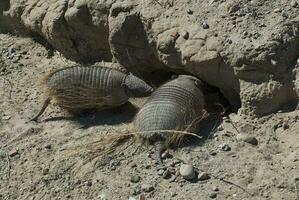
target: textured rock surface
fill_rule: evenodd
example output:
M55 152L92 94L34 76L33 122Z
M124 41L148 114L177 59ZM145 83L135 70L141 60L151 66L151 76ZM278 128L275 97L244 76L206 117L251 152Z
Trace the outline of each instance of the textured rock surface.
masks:
M196 75L210 84L218 87L236 109L241 107L240 112L249 116L264 115L280 109L290 107L290 103L298 101L298 94L295 88L295 73L294 69L299 52L298 28L299 16L299 8L290 4L288 0L262 1L257 0L247 1L236 0L224 1L196 0L169 1L133 0L128 1L104 0L95 0L91 1L77 0L64 1L56 0L10 0L9 10L5 12L6 21L10 20L21 23L30 32L39 35L66 56L74 60L88 62L114 59L127 68L141 74L149 73L157 69L163 69L180 73L187 72Z

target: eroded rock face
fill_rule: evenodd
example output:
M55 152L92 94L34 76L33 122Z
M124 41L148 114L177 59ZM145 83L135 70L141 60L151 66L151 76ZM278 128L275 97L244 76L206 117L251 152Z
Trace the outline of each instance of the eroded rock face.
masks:
M43 0L10 0L9 10L4 13L12 20L20 22L26 29L41 36L54 47L73 60L88 62L113 59L133 72L144 74L160 69L181 73L190 73L219 88L235 109L241 108L239 112L251 116L261 116L291 105L298 100L298 70L294 70L299 51L298 27L299 23L299 8L290 5L288 1L261 1L257 0L247 1L233 0L227 1L217 0L195 1L185 0L179 1L161 0L157 1L143 0L118 1L114 0L95 0L91 1L77 0L64 1L56 0L49 1Z

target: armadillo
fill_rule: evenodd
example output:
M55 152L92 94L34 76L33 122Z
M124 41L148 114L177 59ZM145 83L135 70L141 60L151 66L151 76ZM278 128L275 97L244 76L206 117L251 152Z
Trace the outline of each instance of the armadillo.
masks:
M205 104L204 95L202 91L203 84L200 80L193 76L185 75L181 75L174 79L164 84L157 89L152 94L144 105L137 114L134 120L134 128L139 137L155 144L156 150L156 155L159 165L163 167L163 163L161 157L162 152L165 148L165 141L172 136L173 133L168 130L192 132L196 130L198 123L204 114L204 108Z
M130 97L142 97L150 95L153 91L153 88L144 81L130 73L125 73L115 69L95 66L75 66L63 68L48 74L44 79L43 84L46 91L46 96L42 107L37 115L30 120L36 121L41 114L45 111L51 100L55 100L58 105L63 108L72 113L77 113L83 110L95 108L99 110L121 105L127 102Z

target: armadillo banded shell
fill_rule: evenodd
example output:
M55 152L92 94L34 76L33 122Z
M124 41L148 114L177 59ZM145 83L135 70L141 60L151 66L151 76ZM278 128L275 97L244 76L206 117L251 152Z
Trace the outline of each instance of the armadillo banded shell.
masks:
M53 96L61 107L68 108L88 108L99 107L107 105L119 105L126 102L128 98L123 89L121 85L124 81L126 74L114 69L101 67L87 67L78 66L66 68L56 71L48 76L46 80L46 87L48 91L49 95Z
M202 93L200 89L196 86L192 80L183 81L179 80L173 80L163 85L155 91L142 108L138 113L135 119L134 123L136 130L140 133L142 137L149 138L153 137L156 133L152 132L147 132L145 131L164 130L187 130L189 125L191 129L195 127L193 123L201 117L203 113L204 102L204 98ZM166 138L169 133L159 132L159 136Z

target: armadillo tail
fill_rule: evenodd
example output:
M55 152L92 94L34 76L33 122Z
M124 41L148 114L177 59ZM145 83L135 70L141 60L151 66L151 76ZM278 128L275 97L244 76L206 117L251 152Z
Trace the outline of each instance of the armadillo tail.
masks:
M30 121L34 121L37 122L38 117L40 117L43 113L51 101L51 97L47 97L44 101L42 106L39 112L36 116L31 119L30 120Z
M164 142L162 141L157 141L155 144L155 148L156 160L158 161L158 165L163 168L164 167L164 163L163 163L161 155L162 155L164 148Z

